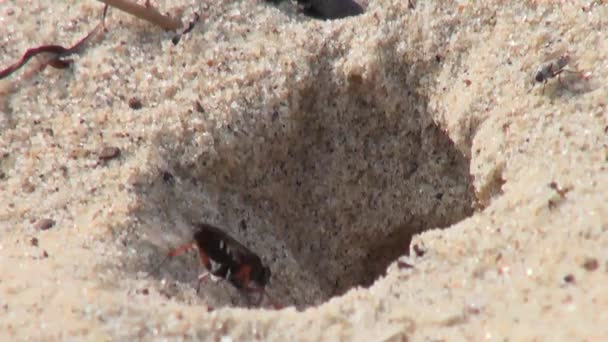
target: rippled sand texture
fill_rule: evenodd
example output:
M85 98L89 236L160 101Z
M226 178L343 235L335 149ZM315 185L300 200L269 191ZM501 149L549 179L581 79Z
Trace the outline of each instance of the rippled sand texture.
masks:
M608 121L608 5L598 1L417 1L364 1L365 15L332 21L313 20L300 14L286 1L276 6L259 0L225 1L156 1L157 8L190 19L194 10L201 14L201 22L175 46L170 33L113 9L107 16L107 33L93 40L68 69L36 71L36 60L0 83L0 337L4 340L44 339L129 340L152 337L284 341L346 340L350 341L453 340L602 340L608 340ZM187 238L193 220L217 224L261 256L274 273L267 292L287 307L281 311L247 309L247 300L226 282L209 282L196 294L196 280L200 270L193 252L156 267L168 249ZM92 1L8 2L0 3L0 67L13 63L29 48L43 44L72 45L97 24L103 5ZM561 75L532 87L536 69L553 53L569 54L573 59Z

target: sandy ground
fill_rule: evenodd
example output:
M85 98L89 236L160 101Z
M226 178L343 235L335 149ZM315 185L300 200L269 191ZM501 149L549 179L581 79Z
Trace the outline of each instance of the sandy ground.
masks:
M171 34L115 10L109 13L106 33L91 42L68 69L37 72L35 60L0 84L0 340L96 340L170 339L302 341L332 340L365 341L429 340L608 341L608 104L608 6L600 1L418 1L414 9L405 1L366 1L365 15L336 21L316 21L298 14L291 3L274 6L259 0L227 1L157 1L159 9L191 18L194 11L201 13L201 22L175 46ZM183 241L194 220L217 224L260 255L274 273L267 292L286 307L282 310L248 309L245 298L225 282L208 283L196 294L197 261L193 252L157 267L168 249ZM77 2L9 1L0 2L0 67L15 62L28 48L42 44L71 45L95 26L103 6L93 0ZM532 87L535 69L554 53L568 53L573 59L561 77Z

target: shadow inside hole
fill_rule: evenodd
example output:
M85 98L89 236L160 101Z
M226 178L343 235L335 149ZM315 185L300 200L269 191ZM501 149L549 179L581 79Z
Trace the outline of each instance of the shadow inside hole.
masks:
M408 253L411 236L427 229L448 226L471 215L473 198L470 191L469 162L458 150L447 135L433 120L428 110L428 98L419 82L422 76L437 72L435 59L404 60L387 47L378 47L379 66L369 78L354 74L336 76L333 62L341 52L325 47L311 53L310 73L303 75L283 71L290 92L287 101L269 112L264 102L280 103L271 92L257 104L244 97L236 100L244 110L233 114L229 123L211 131L216 157L202 152L194 161L190 158L200 132L166 133L160 135L156 143L161 157L178 181L180 188L156 180L139 190L142 206L138 215L143 223L154 219L169 227L173 219L159 217L169 208L190 218L218 225L257 253L272 270L271 293L286 305L306 306L319 303L356 286L369 286L398 256ZM215 204L205 200L208 188L214 188L218 196ZM190 269L188 277L174 271L175 279L195 279ZM202 213L214 205L218 214ZM186 268L192 269L195 265L188 263Z

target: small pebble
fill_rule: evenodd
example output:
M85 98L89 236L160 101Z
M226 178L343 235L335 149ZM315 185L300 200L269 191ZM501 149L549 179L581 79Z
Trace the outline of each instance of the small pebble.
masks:
M39 241L36 237L32 237L30 240L30 244L33 246L37 247L39 245Z
M426 251L422 248L416 244L413 247L413 249L417 257L421 257L425 255Z
M103 148L102 148L98 155L99 159L104 161L113 159L119 156L120 154L120 149L117 147L112 146L108 146Z
M174 178L174 177L170 172L166 171L165 170L162 174L162 178L165 183L169 183L173 182Z
M26 193L30 193L34 192L36 187L31 182L27 181L22 184L22 190Z
M404 261L400 260L399 259L397 265L399 269L409 269L414 267L410 264Z
M599 262L594 258L587 258L583 264L584 269L588 271L593 271L597 270L599 266Z
M567 283L574 283L575 281L575 277L571 274L569 274L564 277L564 281Z
M51 219L45 218L43 219L38 220L38 222L33 227L39 230L47 230L51 228L55 225L55 221Z
M143 107L142 103L140 99L135 97L133 97L128 100L128 105L131 109L138 110L142 108Z
M205 111L201 104L197 99L194 103L194 108L197 112L202 113L206 112Z

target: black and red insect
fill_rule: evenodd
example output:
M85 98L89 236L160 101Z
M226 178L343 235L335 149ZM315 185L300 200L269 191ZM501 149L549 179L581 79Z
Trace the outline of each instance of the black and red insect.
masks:
M265 294L275 307L279 308L264 290L271 276L271 270L263 264L260 257L222 230L209 224L197 223L195 232L191 241L168 251L168 258L178 256L193 248L197 249L200 261L208 272L199 276L199 284L206 280L209 274L225 279L240 291L247 293L260 293L258 304L260 304Z

